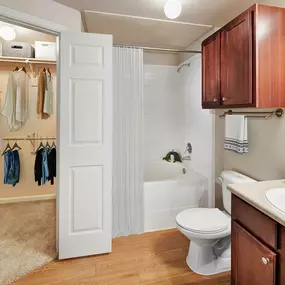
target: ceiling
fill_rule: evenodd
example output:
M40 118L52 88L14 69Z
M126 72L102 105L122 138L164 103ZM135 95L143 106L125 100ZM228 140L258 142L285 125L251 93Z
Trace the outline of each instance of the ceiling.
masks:
M42 33L32 30L15 25L10 24L0 21L0 28L3 26L9 26L13 28L15 30L16 34L15 42L24 42L32 44L36 43L34 42L36 41L42 41L55 42L56 40L56 38L54 36ZM0 38L1 40L1 36Z
M183 7L182 15L174 21L169 21L164 14L164 5L167 0L79 0L54 0L57 2L83 12L88 32L113 34L115 43L171 48L185 48L213 27L220 27L242 12L256 2L267 2L278 5L285 2L284 0L180 0ZM103 14L105 13L117 14L118 15ZM191 22L198 25L191 25Z

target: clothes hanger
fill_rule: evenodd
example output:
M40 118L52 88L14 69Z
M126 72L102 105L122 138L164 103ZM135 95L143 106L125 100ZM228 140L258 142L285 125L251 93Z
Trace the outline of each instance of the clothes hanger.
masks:
M18 150L21 150L21 148L17 143L17 139L14 144L14 145L11 150L13 151L15 148L18 148Z
M51 147L51 148L55 148L56 150L56 145L54 139Z
M8 142L8 143L1 156L2 156L9 150L11 150L11 147L9 141Z
M44 148L44 146L42 142L42 138L41 141L41 142L35 153L36 153L42 148Z
M51 147L49 144L48 139L46 139L46 146L45 147L50 149Z

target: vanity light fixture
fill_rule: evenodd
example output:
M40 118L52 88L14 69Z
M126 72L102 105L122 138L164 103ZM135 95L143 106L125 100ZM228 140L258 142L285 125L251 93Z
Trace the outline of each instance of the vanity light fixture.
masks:
M168 0L165 5L164 8L164 12L166 16L170 19L176 19L181 14L182 10L182 6L179 0Z
M7 26L4 26L0 28L0 35L3 39L7 41L11 41L15 39L16 38L16 34L15 30L11 27Z

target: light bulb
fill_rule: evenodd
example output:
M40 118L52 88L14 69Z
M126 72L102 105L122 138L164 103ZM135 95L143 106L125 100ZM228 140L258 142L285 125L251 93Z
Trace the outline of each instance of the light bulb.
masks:
M181 14L182 10L182 6L179 0L168 0L165 5L164 8L164 12L166 16L170 19L174 19L178 17Z
M14 29L8 26L4 26L0 28L0 35L3 39L7 41L11 41L15 39L16 37L16 33Z

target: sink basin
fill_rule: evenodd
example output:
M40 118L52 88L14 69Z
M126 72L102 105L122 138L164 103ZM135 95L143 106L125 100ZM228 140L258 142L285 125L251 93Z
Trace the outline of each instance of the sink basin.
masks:
M272 205L283 213L285 214L285 188L274 188L267 190L265 196L267 199Z

